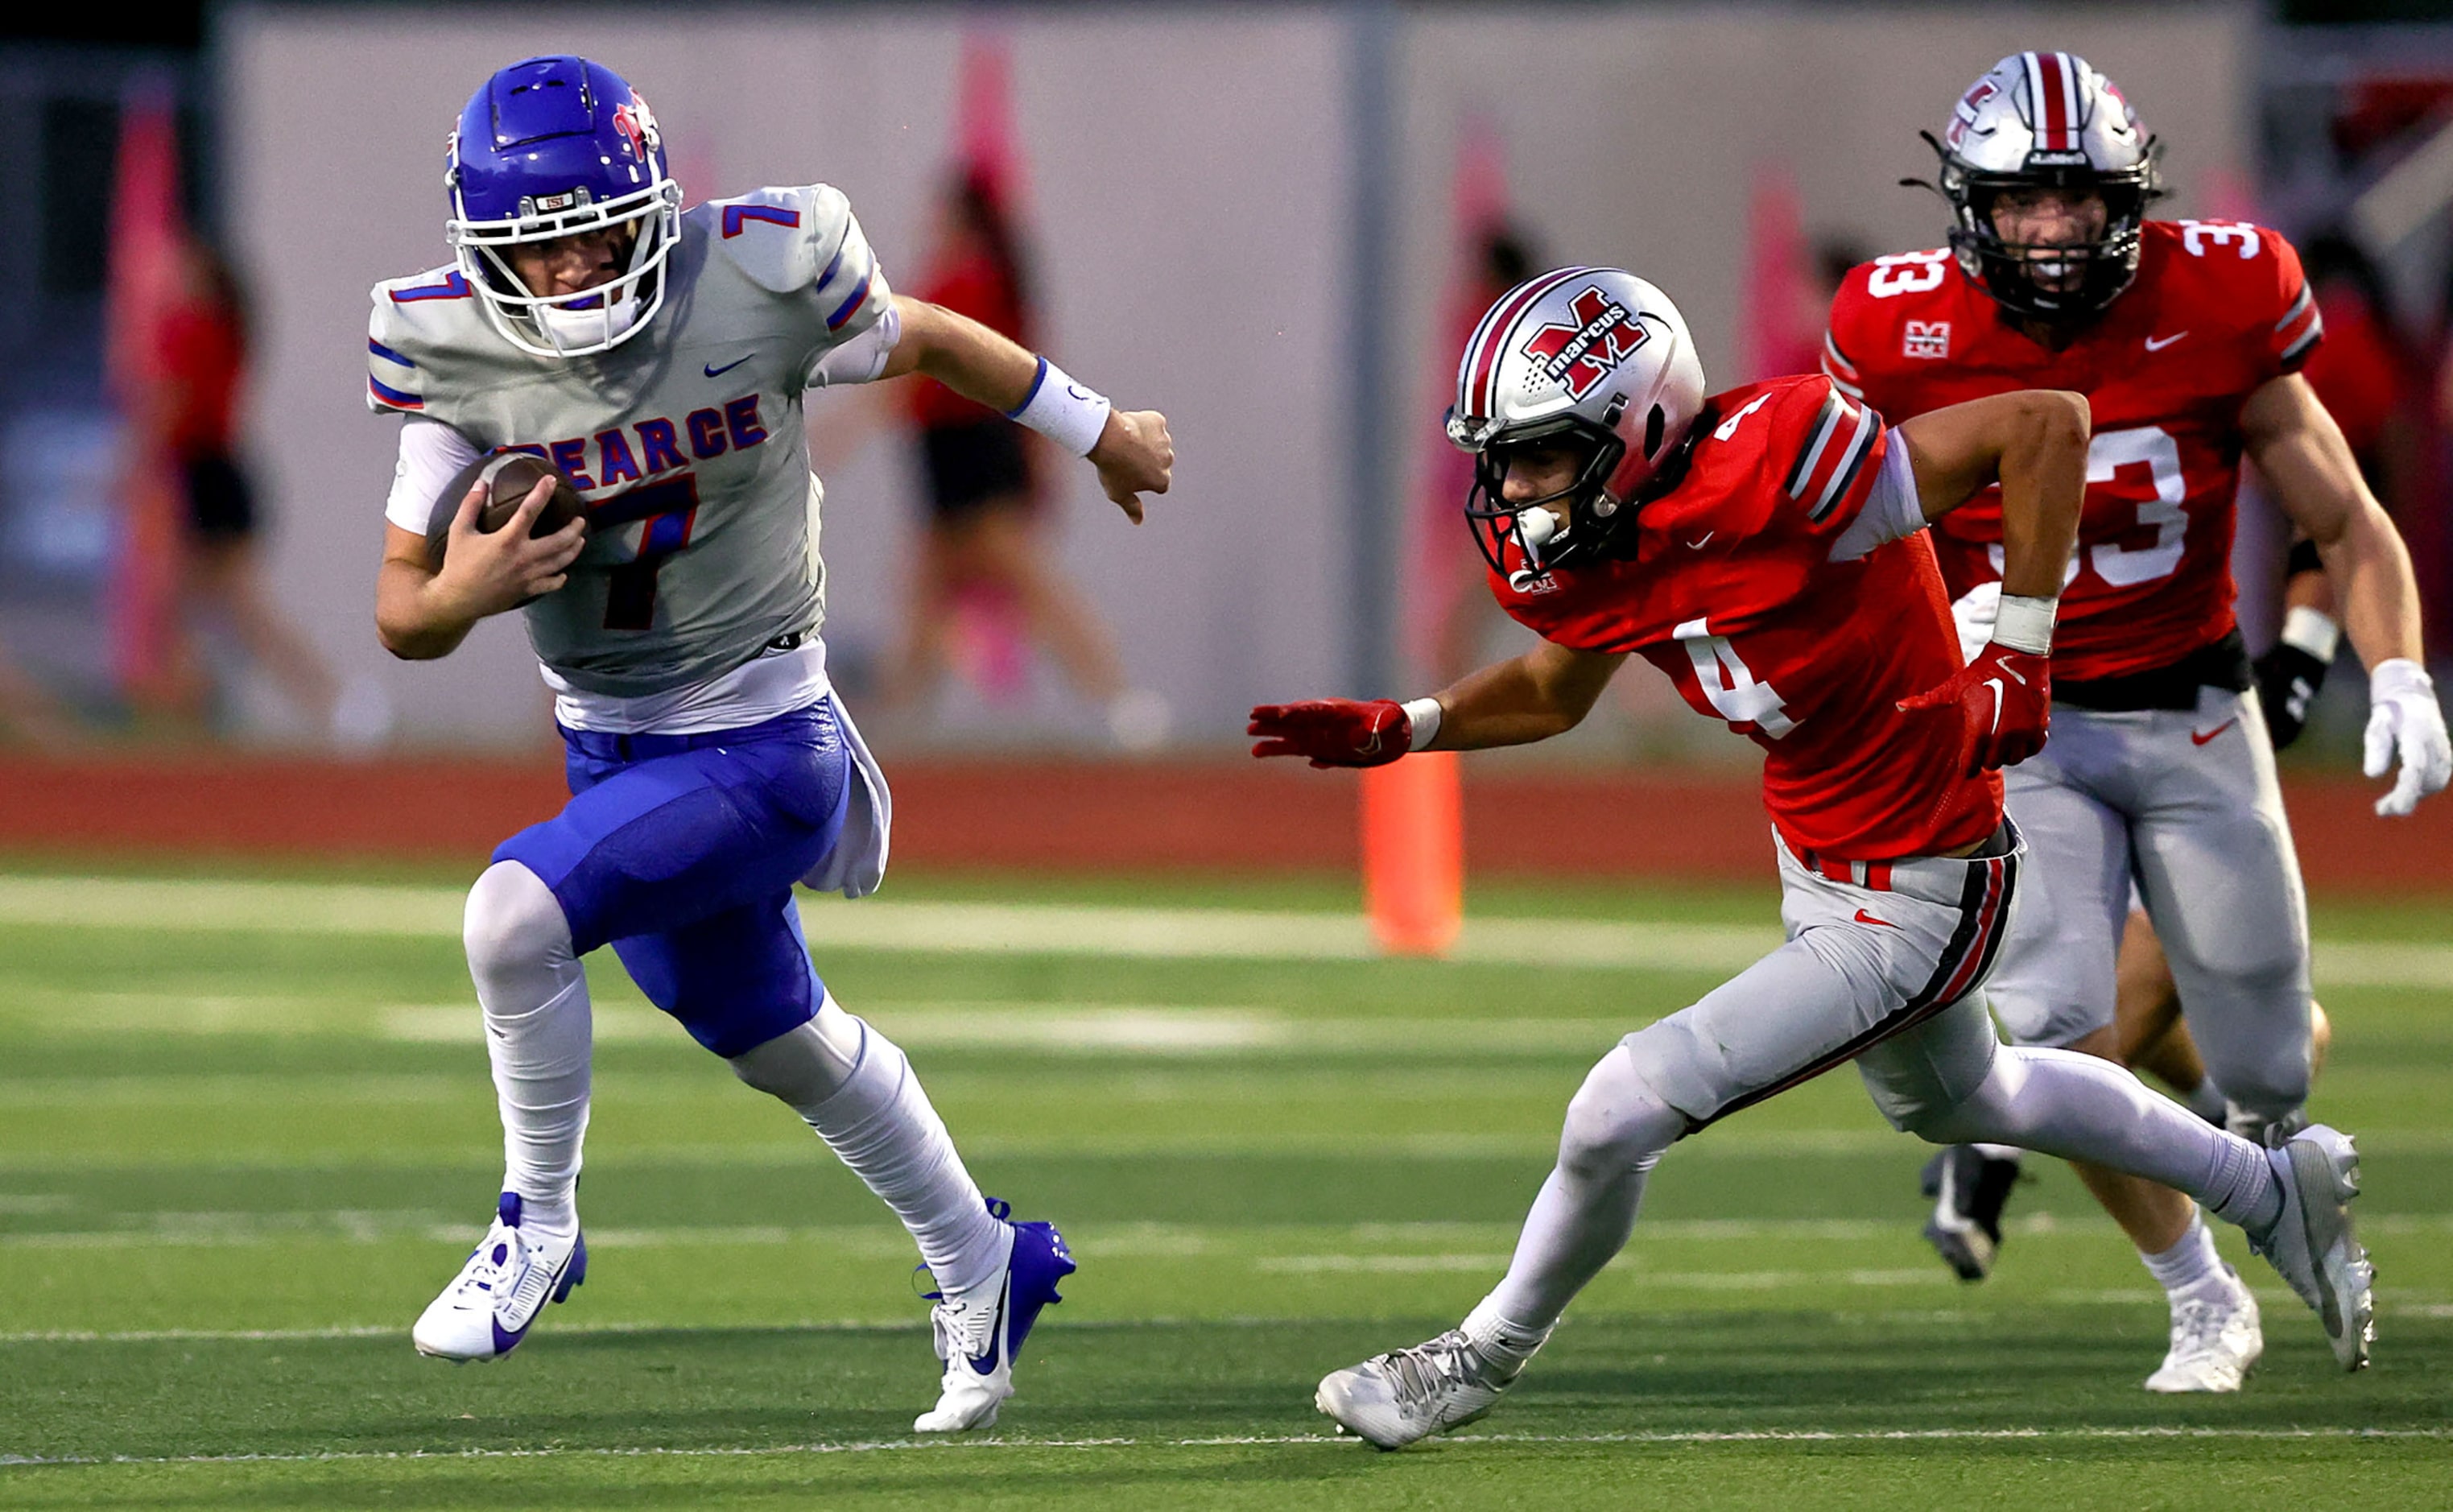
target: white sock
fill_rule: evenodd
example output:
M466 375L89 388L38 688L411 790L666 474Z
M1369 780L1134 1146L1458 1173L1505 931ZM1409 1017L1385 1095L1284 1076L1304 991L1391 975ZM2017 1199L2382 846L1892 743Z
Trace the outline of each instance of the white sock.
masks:
M1620 1045L1596 1065L1569 1104L1558 1164L1544 1184L1529 1212L1506 1274L1483 1303L1492 1318L1506 1320L1514 1328L1546 1336L1574 1296L1624 1247L1632 1231L1648 1176L1663 1151L1685 1129L1685 1116L1665 1104L1636 1071L1632 1057Z
M1503 1382L1513 1378L1542 1346L1556 1324L1532 1328L1504 1318L1491 1297L1486 1297L1474 1307L1459 1327Z
M2141 1253L2141 1261L2168 1295L2178 1298L2205 1283L2230 1274L2216 1247L2212 1233L2200 1214L2193 1214L2188 1229L2170 1248L2160 1253Z
M2216 1216L2256 1230L2271 1224L2282 1204L2272 1168L2258 1146L2203 1122L2174 1103L2148 1090L2133 1074L2110 1062L2074 1051L2004 1045L1981 1087L1960 1104L1917 1125L1920 1136L1942 1144L1993 1141L2137 1175L2192 1196Z
M1009 1259L1012 1229L994 1219L902 1050L857 1016L845 1015L863 1032L858 1061L840 1088L821 1102L796 1109L840 1159L896 1214L911 1234L939 1289L951 1299L986 1283L1000 1272Z
M485 1022L487 1044L505 1136L506 1167L502 1189L521 1196L523 1227L566 1236L578 1228L574 1198L589 1108L592 1016L585 972L574 955L568 923L553 894L534 873L514 861L489 866L469 892L464 922L464 943Z

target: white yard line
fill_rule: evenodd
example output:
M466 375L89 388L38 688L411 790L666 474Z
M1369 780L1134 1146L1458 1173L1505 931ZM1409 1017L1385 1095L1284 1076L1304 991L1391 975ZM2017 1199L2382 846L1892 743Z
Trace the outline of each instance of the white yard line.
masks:
M813 947L988 954L1091 954L1142 959L1371 960L1377 953L1362 918L1319 912L868 900L855 904L803 898L804 925ZM464 895L456 888L307 883L0 876L0 924L457 939ZM1454 957L1458 962L1717 974L1741 969L1779 941L1771 926L1484 917L1469 920ZM2453 946L2329 940L2318 943L2315 967L2321 985L2436 988L2453 985Z
M474 1448L441 1451L352 1451L173 1456L48 1457L0 1454L0 1465L245 1464L479 1461L574 1458L740 1458L921 1451L950 1452L1298 1446L1354 1442L1326 1431L1312 1434L1160 1438L1024 1439L1020 1438L908 1439L765 1446ZM2439 1441L2453 1437L2453 1428L2266 1428L2214 1426L2081 1426L2053 1427L1670 1431L1583 1434L1469 1433L1447 1438L1452 1453L1467 1445L1651 1445L1789 1442L2185 1441Z

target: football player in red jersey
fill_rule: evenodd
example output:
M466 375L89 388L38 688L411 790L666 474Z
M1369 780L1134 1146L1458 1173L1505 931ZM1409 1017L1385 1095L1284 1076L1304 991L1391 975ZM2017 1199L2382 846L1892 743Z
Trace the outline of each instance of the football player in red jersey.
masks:
M2006 929L2024 857L1992 768L2031 757L2044 745L2054 601L2078 523L2088 430L2085 403L2070 392L2008 392L1926 415L1895 430L1823 376L1778 379L1708 398L1684 321L1657 288L1621 270L1568 268L1528 281L1495 304L1466 348L1448 433L1478 459L1468 507L1502 607L1545 639L1536 648L1414 702L1322 700L1253 709L1256 756L1302 756L1322 766L1380 765L1416 749L1526 745L1576 726L1628 654L1668 674L1691 706L1762 745L1788 943L1697 1003L1628 1036L1596 1064L1568 1107L1557 1164L1535 1201L1506 1276L1454 1331L1328 1375L1318 1406L1375 1444L1393 1448L1480 1417L1522 1369L1573 1297L1626 1243L1649 1170L1674 1141L1851 1059L1886 1119L1936 1144L1993 1140L2083 1159L2180 1186L2236 1223L2319 1313L2345 1367L2364 1362L2370 1310L2367 1263L2348 1225L2357 1158L2347 1138L2317 1125L2272 1152L2197 1118L2103 1059L2000 1045L1979 991ZM1961 659L1925 526L1998 482L2004 541L2004 593L1991 640L1969 664Z
M2266 1139L2299 1124L2311 1065L2306 909L2265 727L2234 617L2229 557L2240 463L2253 460L2288 517L2315 543L2372 682L2367 774L2401 767L2378 812L2403 815L2453 772L2443 719L2422 664L2418 602L2407 554L2331 420L2297 370L2323 332L2294 249L2276 232L2239 222L2145 220L2159 188L2154 142L2112 82L2065 51L2005 57L1963 95L1940 143L1940 189L1956 214L1946 248L1879 258L1847 278L1833 304L1825 369L1847 392L1902 420L2040 384L2087 394L2094 422L2079 545L2062 593L2052 657L2055 735L2044 756L2008 775L2007 808L2034 850L2027 898L1989 993L2014 1042L2117 1056L2115 963L2133 884L2164 944L2195 1039L2241 1132ZM2082 1165L2079 1170L2171 1295L2171 1353L2145 1384L2160 1391L2233 1391L2263 1347L2254 1300L2224 1264L2188 1198L2135 1177ZM1937 525L1934 540L1950 590L1978 618L2004 567L2000 511L1986 499ZM1948 1251L1961 1183L1945 1182L1930 1233Z

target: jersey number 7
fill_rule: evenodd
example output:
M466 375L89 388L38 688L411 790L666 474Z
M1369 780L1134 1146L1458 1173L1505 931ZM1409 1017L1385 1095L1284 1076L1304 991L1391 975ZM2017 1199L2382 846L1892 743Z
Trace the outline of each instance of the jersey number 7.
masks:
M590 528L644 521L633 560L610 570L604 628L615 630L645 630L652 626L658 573L666 559L688 547L699 504L694 474L687 473L641 486L595 505L589 511Z

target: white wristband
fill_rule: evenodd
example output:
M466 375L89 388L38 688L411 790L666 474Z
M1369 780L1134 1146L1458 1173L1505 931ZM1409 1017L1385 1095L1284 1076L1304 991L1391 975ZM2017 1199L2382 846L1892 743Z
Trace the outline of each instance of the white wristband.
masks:
M1990 639L2008 647L2037 656L2049 656L2057 608L2057 599L2004 594L2001 596Z
M1084 387L1042 356L1030 389L1020 406L1007 413L1008 418L1046 436L1075 456L1087 456L1097 445L1112 407L1108 399Z
M2341 631L2339 623L2322 611L2308 606L2298 606L2288 610L2279 638L2282 643L2302 650L2320 663L2330 666L2337 652Z
M1424 697L1404 702L1402 706L1409 721L1410 729L1409 751L1420 751L1428 747L1440 729L1444 710L1435 697Z

